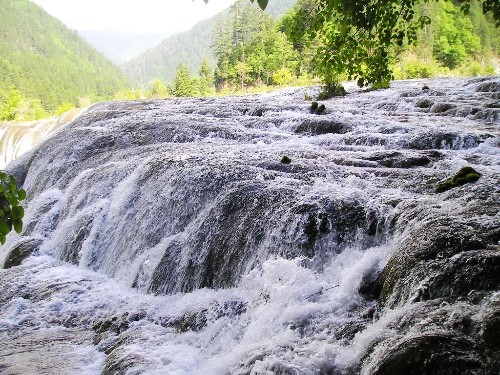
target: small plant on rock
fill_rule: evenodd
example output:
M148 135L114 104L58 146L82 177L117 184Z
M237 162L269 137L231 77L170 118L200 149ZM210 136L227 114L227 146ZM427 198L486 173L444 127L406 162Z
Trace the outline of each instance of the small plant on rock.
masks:
M327 84L323 87L323 91L318 95L318 99L321 100L325 100L333 97L340 96L344 96L346 95L346 91L341 83L331 83Z
M436 193L440 193L464 184L476 181L481 177L481 174L471 167L467 166L468 167L463 167L453 176L438 184L436 188Z
M310 109L311 113L313 113L317 110L318 106L318 102L314 101L311 104Z
M310 112L316 114L320 114L324 112L326 108L324 104L319 105L319 103L315 101L311 103Z
M281 163L284 164L290 164L291 162L291 158L286 155L284 155L281 160Z

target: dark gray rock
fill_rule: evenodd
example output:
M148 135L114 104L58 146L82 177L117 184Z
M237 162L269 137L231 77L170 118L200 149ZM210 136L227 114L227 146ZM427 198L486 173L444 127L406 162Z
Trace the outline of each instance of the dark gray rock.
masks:
M36 238L24 237L10 249L8 255L5 260L3 268L6 269L20 265L23 260L38 250L39 246L42 244L42 240Z

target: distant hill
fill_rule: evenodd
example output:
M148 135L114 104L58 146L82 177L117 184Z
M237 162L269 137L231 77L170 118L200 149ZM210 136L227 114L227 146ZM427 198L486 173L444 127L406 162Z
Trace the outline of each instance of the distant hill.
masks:
M40 99L43 107L50 112L64 102L78 103L78 97L89 97L95 100L109 97L128 83L121 70L104 57L75 32L69 29L62 23L29 0L0 0L0 91L5 91L13 86L27 97Z
M211 50L212 38L212 33L217 22L217 20L227 15L227 11L224 11L211 18L200 22L191 29L185 32L173 35L169 37L156 47L152 48L123 65L124 72L130 77L140 84L145 84L156 78L169 82L174 79L176 72L176 67L182 63L188 65L193 73L197 72L203 59L207 59L213 64L215 64L215 59ZM265 11L276 18L282 15L293 6L297 0L272 0Z
M105 30L78 30L79 34L100 52L110 59L116 64L122 64L141 54L148 49L157 45L170 35L168 33L158 34L137 34Z

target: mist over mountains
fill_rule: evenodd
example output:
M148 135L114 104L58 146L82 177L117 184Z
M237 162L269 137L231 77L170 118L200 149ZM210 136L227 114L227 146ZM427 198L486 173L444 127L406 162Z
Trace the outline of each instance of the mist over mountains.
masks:
M95 47L99 51L116 64L122 64L136 57L148 49L157 45L163 40L173 34L167 32L163 33L147 34L140 34L107 30L78 30L78 33Z

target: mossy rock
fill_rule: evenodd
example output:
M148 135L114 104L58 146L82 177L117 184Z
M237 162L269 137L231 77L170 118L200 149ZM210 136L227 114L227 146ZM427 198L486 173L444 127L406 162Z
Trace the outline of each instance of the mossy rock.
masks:
M363 277L360 285L358 289L358 292L367 299L371 300L375 300L379 298L382 291L383 285L383 276L382 272L378 271L374 271L369 273Z
M291 162L291 158L286 155L284 155L281 159L280 163L281 162L283 164L290 164Z
M294 130L295 133L309 133L313 135L332 134L344 134L352 130L352 128L349 124L334 120L327 119L327 118L322 117L320 118L315 118L305 119L299 124L298 124Z
M166 325L175 329L181 333L189 331L198 332L202 330L206 327L207 323L207 315L208 311L205 309L199 312L191 313L186 314L179 318L170 320Z
M500 350L500 310L497 310L490 313L485 316L483 321L481 333L482 334L482 338L487 346L488 347L493 350Z
M494 291L500 289L500 251L490 250L477 250L462 253L454 257L448 261L442 261L443 265L436 264L440 271L436 276L429 281L430 298L450 298L467 297L473 291L477 292L482 291Z
M459 186L476 181L481 177L481 174L471 167L467 166L461 168L455 175L438 184L435 190L436 193L440 193Z
M430 108L430 112L435 113L443 113L448 111L456 107L456 105L452 103L440 102L436 103L434 103Z
M116 353L112 352L106 359L104 367L101 371L101 375L114 375L137 374L145 373L141 371L134 371L134 368L138 367L140 368L143 364L143 359L141 356L134 354L124 354L120 352Z
M4 263L4 269L15 267L20 265L24 259L25 259L37 250L41 244L43 240L32 238L24 238L15 245L10 251Z

